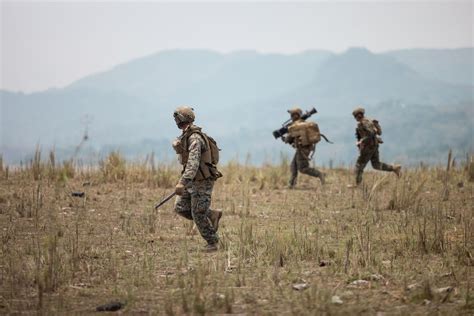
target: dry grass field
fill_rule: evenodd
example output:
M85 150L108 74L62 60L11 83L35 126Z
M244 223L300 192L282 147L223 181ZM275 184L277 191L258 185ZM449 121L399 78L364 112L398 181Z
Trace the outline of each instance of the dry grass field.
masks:
M32 162L14 170L0 163L0 314L93 314L97 306L114 300L126 303L119 313L177 315L181 314L316 315L382 315L453 314L470 315L474 314L474 164L460 163L446 167L420 167L406 170L399 180L394 174L366 171L363 186L355 189L347 188L354 179L352 169L327 169L327 185L322 187L318 180L302 175L296 190L287 190L286 185L289 174L288 162L284 159L280 165L259 168L231 163L221 167L224 177L217 182L212 207L224 210L220 228L221 250L207 255L199 250L205 244L191 223L173 213L173 202L154 212L153 205L173 189L179 173L177 166L156 165L151 157L142 163L127 163L115 152L103 160L97 168L79 167L70 162L57 163L53 153L41 162L39 150ZM85 192L84 198L71 196L76 191Z

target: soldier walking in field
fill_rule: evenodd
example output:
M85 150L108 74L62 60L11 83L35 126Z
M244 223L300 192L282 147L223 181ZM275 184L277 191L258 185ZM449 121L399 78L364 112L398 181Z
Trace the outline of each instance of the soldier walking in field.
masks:
M356 165L356 184L359 185L362 181L362 175L365 167L370 160L373 168L377 170L388 171L394 172L399 177L401 173L401 165L390 165L379 161L379 144L383 143L382 139L379 137L382 133L381 127L378 121L369 119L365 117L365 108L358 107L352 113L355 119L358 123L356 129L357 145L359 149L359 156Z
M203 251L216 251L218 248L218 239L217 231L222 212L210 209L212 193L215 180L222 176L216 167L219 156L219 150L213 138L202 132L201 128L194 125L195 116L192 108L185 106L176 108L173 116L178 128L182 130L182 134L173 142L173 147L178 155L179 160L183 167L182 175L175 189L177 197L175 205L175 211L181 216L189 220L193 220L197 227L201 235L208 242Z
M313 122L307 122L302 119L303 111L299 108L295 108L288 110L292 121L288 128L288 134L281 138L283 141L292 145L296 150L294 157L291 163L291 177L289 183L289 188L292 189L296 185L298 173L299 172L310 176L320 178L321 184L325 184L325 174L315 168L310 167L310 161L315 150L316 144L320 141L321 137L318 125Z

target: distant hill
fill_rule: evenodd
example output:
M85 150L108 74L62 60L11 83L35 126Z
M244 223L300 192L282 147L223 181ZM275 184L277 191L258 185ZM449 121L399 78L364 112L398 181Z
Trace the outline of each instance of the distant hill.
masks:
M298 104L305 107L316 106L321 115L330 116L348 116L356 105L375 106L384 102L393 102L399 104L441 106L473 101L474 86L447 83L434 78L426 78L410 67L385 54L374 54L363 48L353 48L341 54L333 55L327 58L319 67L314 77L303 86L284 95L276 95L265 102L253 102L253 106L262 109L259 113L267 117L273 114L275 107L284 108L292 104ZM474 64L474 60L470 62Z
M316 73L317 67L333 53L323 51L311 51L295 55L259 54L253 51L244 51L227 54L219 54L211 51L191 50L176 50L163 52L132 61L115 67L108 71L87 77L72 84L66 89L75 90L84 88L110 92L118 92L136 96L152 102L169 99L178 99L183 95L208 101L229 99L238 102L260 98L264 99L283 91L290 91L309 81Z
M186 104L194 106L198 117L197 123L202 125L225 146L224 158L229 159L238 155L243 158L250 151L256 163L278 157L281 150L289 150L271 138L271 131L287 118L286 109L296 104L304 108L316 106L319 112L315 117L339 143L320 155L325 159L336 158L344 163L353 159L353 121L350 116L353 107L360 104L376 110L383 116L390 112L391 106L398 106L402 113L415 113L430 118L416 121L428 124L424 127L409 119L414 126L403 126L407 130L414 127L423 129L417 134L427 137L434 126L440 126L442 118L437 118L438 109L454 109L461 115L441 124L445 130L459 130L457 123L472 126L472 112L466 111L473 103L474 87L466 76L466 69L473 68L474 60L465 57L467 49L452 51L428 51L412 50L375 54L363 48L353 48L339 55L325 51L310 51L296 55L265 54L249 51L221 54L210 51L196 50L166 51L119 65L108 71L86 77L64 88L29 94L1 92L1 151L10 162L24 159L37 143L58 148L67 156L80 141L85 127L80 121L86 114L94 118L89 127L89 152L103 153L104 149L120 147L130 156L143 154L156 147L158 157L173 157L168 145L177 131L170 114L177 105ZM451 144L440 143L432 148L420 150L417 159L433 158L432 153ZM396 129L403 123L396 117L388 115L384 122ZM456 142L459 146L467 144L472 147L472 136L456 133L463 140ZM394 134L392 144L403 144L405 139ZM453 65L463 64L462 71ZM422 139L417 139L415 143L423 144Z
M463 48L461 49L414 49L400 50L387 53L386 55L394 58L399 62L405 64L425 77L453 84L462 85L474 85L474 48Z
M350 111L355 104L374 105L387 100L399 101L408 104L441 105L462 102L470 99L474 90L473 87L449 84L435 79L424 77L410 67L388 56L373 54L366 49L356 48L350 50L343 54L331 57L321 66L315 79L306 87L295 93L294 97L301 97L304 104L313 100L318 100L325 106L324 110L338 112L342 110Z

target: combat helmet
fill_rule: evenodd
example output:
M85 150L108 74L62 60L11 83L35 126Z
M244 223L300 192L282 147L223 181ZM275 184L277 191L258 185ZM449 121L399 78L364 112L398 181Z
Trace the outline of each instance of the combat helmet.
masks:
M352 113L354 117L358 115L359 114L360 114L364 115L365 113L365 109L361 107L357 107L357 109L356 107Z
M180 106L174 111L173 116L177 125L183 124L190 123L194 122L195 118L195 115L192 108L188 106Z
M303 113L302 109L298 107L294 107L294 108L288 110L288 112L290 115L297 114L301 117Z

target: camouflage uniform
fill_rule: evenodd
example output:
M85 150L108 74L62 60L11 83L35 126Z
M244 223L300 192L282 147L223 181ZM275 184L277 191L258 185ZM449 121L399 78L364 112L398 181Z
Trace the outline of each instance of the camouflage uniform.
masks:
M202 237L210 244L216 244L218 241L218 236L209 219L211 210L210 207L212 194L215 178L212 177L204 179L201 177L197 180L198 173L202 172L201 167L201 154L206 150L207 146L202 136L198 133L192 133L187 139L188 148L187 149L188 153L187 161L184 166L184 168L180 182L187 187L182 196L178 196L175 203L175 211L180 215L189 220L193 219ZM181 135L186 136L187 130ZM188 128L196 128L195 126L191 126Z
M379 161L379 148L378 150L380 139L376 136L381 134L381 128L378 122L372 120L364 117L358 123L356 130L356 137L358 141L360 141L359 149L360 153L356 163L356 184L361 184L363 171L368 162L370 161L374 169L385 171L395 171L394 166Z
M289 182L289 186L292 187L296 185L297 177L299 172L310 176L320 178L323 182L323 175L318 169L310 167L311 153L314 153L315 149L315 145L305 146L298 146L295 139L290 136L286 136L285 142L292 144L296 148L296 152L292 160L290 168L291 173L291 177ZM295 124L305 121L300 119L291 124Z

